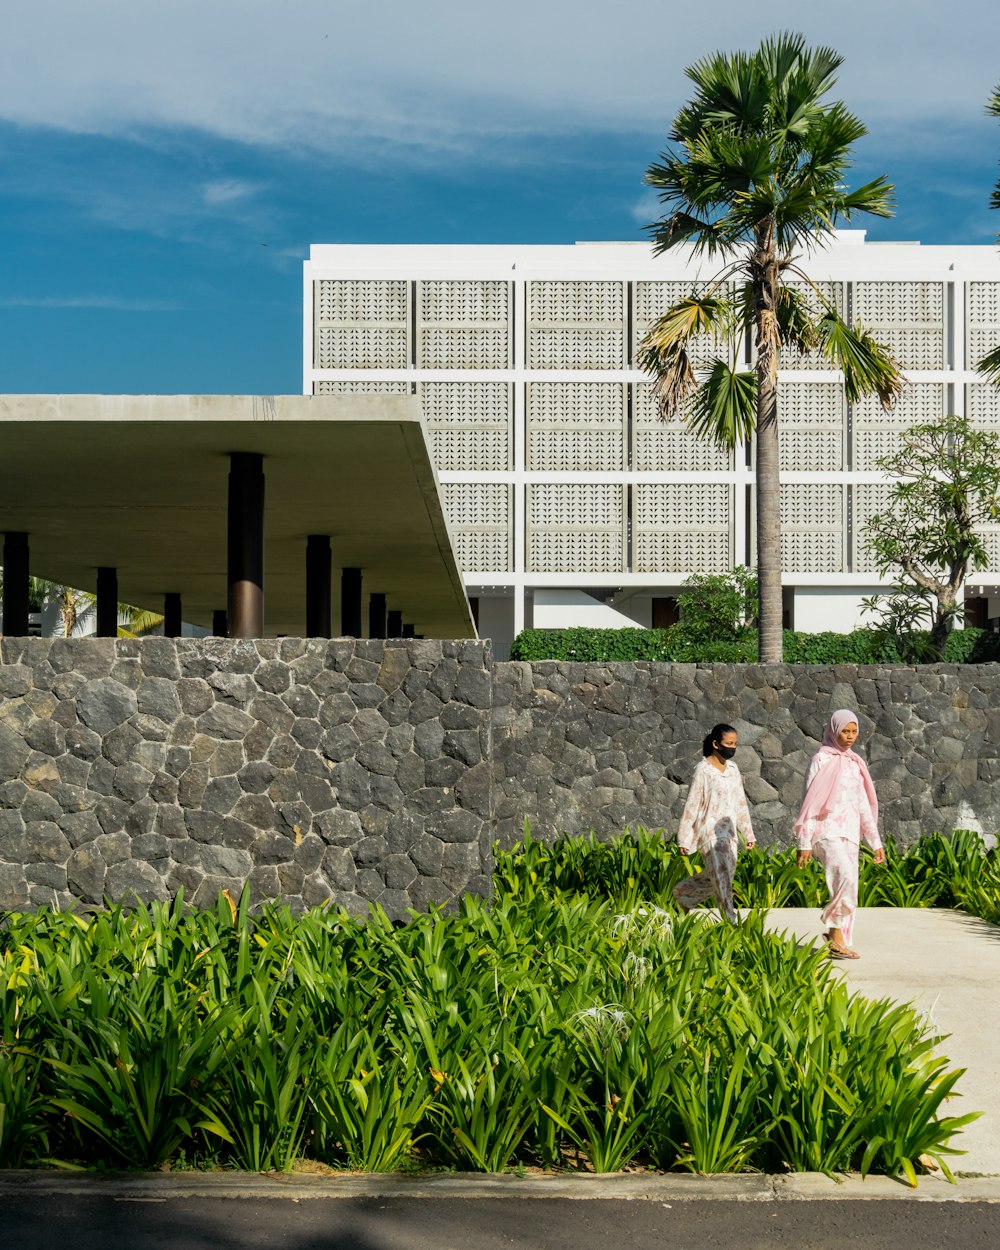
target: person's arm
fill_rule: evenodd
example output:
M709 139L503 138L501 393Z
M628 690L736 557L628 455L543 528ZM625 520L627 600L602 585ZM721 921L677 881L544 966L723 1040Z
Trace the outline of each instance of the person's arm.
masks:
M885 853L882 841L866 795L862 788L859 799L860 817L860 830L861 836L874 853L875 863L883 863L885 859Z
M681 819L677 837L678 846L682 853L689 854L697 847L697 834L695 823L703 806L706 782L703 770L700 766L695 770Z
M751 821L748 803L741 775L738 781L739 796L737 802L737 830L743 835L746 846L751 849L756 846L756 840Z
M798 832L798 848L797 867L802 868L812 859L812 848L815 835L815 821L811 819L801 823ZM817 754L811 762L806 781L805 789L806 793L809 787L821 766L820 761L821 757Z

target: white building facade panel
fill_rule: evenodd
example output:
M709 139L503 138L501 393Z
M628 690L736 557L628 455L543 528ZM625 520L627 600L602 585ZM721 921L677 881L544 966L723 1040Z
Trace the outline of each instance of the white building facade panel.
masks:
M534 595L541 590L579 590L643 626L669 619L671 600L686 577L754 562L753 447L721 450L696 438L682 420L661 421L648 377L636 367L636 350L645 330L665 306L712 281L716 267L681 248L656 258L646 244L579 244L571 246L312 246L304 277L304 388L307 393L408 392L420 396L449 522L470 595L481 601L481 620L503 640L531 621ZM783 353L780 380L783 564L792 624L802 629L854 627L861 599L882 585L864 539L865 520L885 502L887 487L876 462L898 445L899 432L914 423L958 411L985 428L1000 430L1000 394L974 371L977 360L1000 341L1000 260L994 248L868 243L862 231L844 231L828 248L801 262L816 285L799 284L801 298L816 304L818 290L848 318L865 322L905 368L909 386L894 411L885 414L876 400L847 403L841 375L817 354ZM718 354L752 365L751 341L718 344L707 338L693 352L696 368ZM991 568L972 577L985 600L1000 602L1000 534L990 534Z

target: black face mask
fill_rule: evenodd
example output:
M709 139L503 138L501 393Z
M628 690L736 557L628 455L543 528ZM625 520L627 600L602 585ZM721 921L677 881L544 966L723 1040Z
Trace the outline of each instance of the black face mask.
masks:
M736 747L713 744L713 748L716 754L726 760L732 759L736 751Z

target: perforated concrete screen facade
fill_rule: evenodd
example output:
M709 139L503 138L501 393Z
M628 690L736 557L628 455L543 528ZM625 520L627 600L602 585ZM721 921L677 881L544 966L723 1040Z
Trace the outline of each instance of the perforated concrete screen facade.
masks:
M687 576L754 562L752 446L724 452L697 440L680 421L660 421L646 376L635 368L635 350L652 319L717 268L681 249L656 259L644 243L557 246L313 246L305 266L304 378L306 394L407 393L419 396L467 589L479 599L480 633L493 634L500 654L524 624L627 623L649 625ZM797 628L853 628L861 599L879 586L864 539L865 520L884 502L887 488L874 462L895 447L901 428L954 411L1000 432L1000 394L980 379L972 364L1000 340L1000 261L995 248L868 243L862 231L844 231L827 250L803 261L818 289L848 317L863 320L897 356L910 383L897 409L887 416L874 399L848 405L840 375L817 357L785 354L780 377L783 564L790 616ZM974 581L992 599L987 614L1000 617L1000 530L988 536L994 564ZM708 341L695 350L696 366L719 350ZM737 357L751 363L750 341L736 344ZM551 592L566 591L561 611Z

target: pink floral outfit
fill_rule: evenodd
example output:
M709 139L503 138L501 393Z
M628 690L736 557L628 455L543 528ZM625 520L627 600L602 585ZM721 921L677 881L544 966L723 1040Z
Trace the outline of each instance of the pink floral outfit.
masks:
M852 751L835 747L835 735L845 722L857 721L856 713L836 713L831 725L841 718L841 724L824 735L824 747L813 757L808 774L802 811L795 827L799 849L811 851L824 869L830 900L820 916L826 927L842 929L846 946L852 946L854 918L858 903L859 850L862 837L873 851L883 847L877 827L878 808L873 786L864 761Z
M730 760L725 762L725 769L719 769L705 758L696 768L681 819L677 840L679 848L687 855L696 851L702 856L703 872L679 882L672 892L678 903L688 911L713 897L726 918L735 924L737 919L733 901L732 886L738 847L737 832L742 833L748 845L756 844L739 767Z

